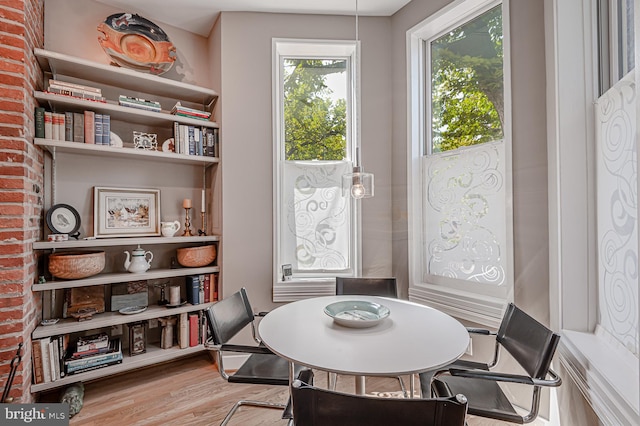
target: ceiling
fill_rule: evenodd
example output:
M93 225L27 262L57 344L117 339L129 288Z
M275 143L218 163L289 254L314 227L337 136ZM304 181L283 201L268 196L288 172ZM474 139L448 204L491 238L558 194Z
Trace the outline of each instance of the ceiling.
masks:
M356 1L358 2L358 14L364 16L391 16L411 0L264 0L115 0L95 0L126 12L137 13L153 21L159 21L207 37L220 11L238 11L284 13L351 15L355 14Z

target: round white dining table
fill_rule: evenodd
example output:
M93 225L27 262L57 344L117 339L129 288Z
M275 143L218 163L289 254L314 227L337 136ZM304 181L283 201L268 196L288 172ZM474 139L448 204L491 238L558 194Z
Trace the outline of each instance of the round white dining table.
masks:
M364 393L364 376L389 376L410 375L442 367L458 359L468 347L469 337L467 330L461 323L450 316L433 308L404 300L369 296L342 295L312 298L289 303L273 310L260 320L259 334L264 344L275 353L294 363L321 370L362 377L360 382L356 381L356 393ZM367 301L382 304L391 310L389 316L371 328L353 328L337 324L324 311L325 306L335 302L348 300Z

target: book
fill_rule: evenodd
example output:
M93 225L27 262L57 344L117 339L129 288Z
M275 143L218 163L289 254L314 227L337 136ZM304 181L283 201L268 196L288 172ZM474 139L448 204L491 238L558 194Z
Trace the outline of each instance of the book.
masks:
M45 111L44 116L44 126L45 136L43 136L47 139L53 139L53 116L52 112Z
M39 340L42 358L43 372L43 383L47 383L52 381L51 370L51 365L50 360L49 349L50 337L46 337L48 338L43 338Z
M179 347L182 349L189 347L189 330L188 313L185 312L180 314L179 319L179 323L178 328L179 326L178 341Z
M188 154L191 155L197 155L196 149L195 134L195 130L193 126L188 126Z
M102 145L110 145L110 115L106 114L102 114Z
M197 274L192 276L185 276L186 284L186 292L187 302L193 305L200 304L199 297L199 292L200 288L199 277Z
M199 319L197 313L188 313L189 327L189 347L193 347L198 345L199 333Z
M196 150L196 154L199 156L203 156L203 146L201 134L201 128L195 127L194 128L194 135Z
M106 102L105 98L101 96L91 92L83 90L57 85L49 85L47 91L54 94L59 95L72 97L87 100L95 101Z
M60 359L60 354L58 344L58 337L51 337L50 352L51 357L52 373L53 371L52 377L54 381L61 378L60 365L59 361Z
M78 359L65 359L65 368L68 373L79 369L83 367L91 366L103 363L114 361L122 358L121 342L120 338L116 338L108 340L108 350L107 352L85 357Z
M203 274L205 275L201 275L201 278L204 282L204 303L209 303L211 300L211 278L210 274Z
M95 113L92 111L84 111L84 143L95 144L95 121L94 123Z
M43 374L42 355L41 348L39 340L34 340L32 343L32 353L33 373L34 383L36 384L43 383L44 379Z
M177 122L174 122L173 132L174 138L174 152L177 153L181 153L179 152L180 138L180 131L179 126L181 125Z
M211 302L218 301L219 294L218 283L218 275L216 274L211 274L212 282L213 296L212 294Z
M57 113L52 113L52 129L53 127L52 139L56 140L60 140L60 135L59 114ZM63 129L62 139L64 139L64 126Z
M64 140L67 141L73 141L74 139L73 135L74 125L73 120L75 115L71 112L65 112L64 115Z
M84 113L73 113L73 136L72 141L80 143L84 143Z
M101 145L102 143L102 139L103 125L102 127L103 118L102 114L95 113L94 116L94 132L95 144Z
M35 130L35 138L45 138L45 108L41 107L36 107L34 112Z
M203 143L205 147L204 150L204 156L214 157L214 139L213 130L215 129L209 128L203 128Z
M51 381L56 381L59 376L59 372L57 372L56 364L57 365L54 347L58 347L53 342L53 338L48 338L47 346L48 350L48 360L50 364L50 373Z
M65 374L71 375L77 374L94 370L107 367L114 365L121 364L122 362L122 356L121 358L112 361L97 363L93 365L90 365L76 369L72 369Z

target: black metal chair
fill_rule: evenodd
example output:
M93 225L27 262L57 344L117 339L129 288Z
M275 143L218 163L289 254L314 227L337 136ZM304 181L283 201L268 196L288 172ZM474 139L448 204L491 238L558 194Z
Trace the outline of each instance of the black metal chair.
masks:
M397 282L395 277L383 278L353 277L336 277L336 295L364 295L397 298ZM330 388L335 389L337 377L335 374L329 374ZM397 378L403 393L406 397L406 389L402 379L399 375Z
M263 345L257 335L254 320L255 316L263 316L267 313L254 314L244 287L241 290L209 307L206 311L211 337L206 346L216 352L216 362L220 375L230 383L261 384L266 385L289 386L290 365L288 361L273 353ZM239 407L244 405L285 410L286 405L261 401L241 400L234 405L223 420L221 426L226 425ZM249 354L248 359L232 374L228 374L223 365L223 356L224 352L231 352ZM258 346L230 344L227 343L249 324L254 338ZM296 367L292 377L295 377L302 367ZM282 418L286 418L286 412Z
M395 277L387 278L375 278L353 277L336 277L336 295L365 295L387 297L397 298L397 285Z
M387 426L391 425L416 426L464 426L467 407L466 398L462 395L449 398L427 398L423 399L383 398L349 394L313 387L313 373L309 370L304 370L293 383L291 391L293 406L293 425L298 426L333 426L338 425L361 426Z
M481 329L468 329L472 334L495 335L495 347L493 360L488 364L469 361L458 361L435 373L420 374L422 393L428 395L431 390L434 396L445 397L461 393L469 399L468 414L520 424L532 422L538 415L541 387L556 387L561 385L561 378L549 368L560 338L561 337L512 304L509 304L497 333ZM509 383L529 386L532 391L532 399L529 412L524 415L519 414L498 383ZM526 374L509 374L490 370L498 364L501 348L507 351L523 369Z

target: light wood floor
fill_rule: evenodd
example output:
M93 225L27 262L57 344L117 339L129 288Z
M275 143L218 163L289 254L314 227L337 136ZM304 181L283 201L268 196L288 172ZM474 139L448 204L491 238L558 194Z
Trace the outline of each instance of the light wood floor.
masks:
M288 397L288 388L256 385L230 384L221 378L207 353L178 361L86 384L83 409L69 421L71 426L90 426L115 425L122 426L145 425L181 426L194 425L218 425L236 401L242 399L252 399L285 403ZM285 426L287 422L280 419L281 411L250 407L241 407L229 424L247 426L270 425ZM398 381L390 378L366 378L366 392L399 391ZM354 379L348 376L339 376L337 390L354 393ZM468 421L469 426L509 425L506 423L475 418ZM57 402L59 395L58 391L41 395L41 402ZM326 374L320 373L316 375L316 385L326 386Z

